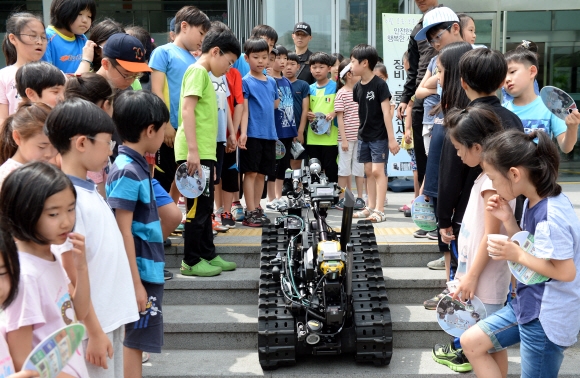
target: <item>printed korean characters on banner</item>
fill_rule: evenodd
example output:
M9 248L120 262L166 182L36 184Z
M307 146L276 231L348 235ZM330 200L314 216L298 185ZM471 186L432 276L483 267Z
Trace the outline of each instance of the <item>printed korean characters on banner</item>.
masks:
M394 97L396 104L396 109L399 105L407 75L404 69L402 60L403 54L407 51L409 38L412 31L415 26L421 18L421 14L393 14L383 13L382 17L383 23L383 58L389 77L387 82L392 96ZM388 168L388 175L392 177L412 176L411 158L405 150L401 149L399 153L394 157L389 151ZM392 120L396 137L399 144L404 136L404 122L396 118L396 110Z

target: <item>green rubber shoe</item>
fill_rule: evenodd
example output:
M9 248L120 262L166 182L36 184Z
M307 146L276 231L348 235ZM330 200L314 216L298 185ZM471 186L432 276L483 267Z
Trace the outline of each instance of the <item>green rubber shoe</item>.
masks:
M218 266L214 266L209 264L205 259L201 259L199 263L195 264L194 266L190 266L186 264L182 261L180 271L181 274L187 276L194 276L209 277L218 275L222 272L222 268Z
M472 366L469 362L462 349L454 349L452 345L447 345L437 344L433 349L432 354L433 360L438 363L446 366L454 371L463 373L472 371Z
M237 265L235 262L229 262L224 260L218 255L213 259L207 262L211 265L216 267L220 267L222 271L232 271L236 269Z

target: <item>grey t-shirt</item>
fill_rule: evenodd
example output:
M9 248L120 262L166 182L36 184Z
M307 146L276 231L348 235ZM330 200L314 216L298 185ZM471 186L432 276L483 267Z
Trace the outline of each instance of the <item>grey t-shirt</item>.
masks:
M424 109L423 124L433 125L435 116L430 114L432 108L440 102L440 96L436 94L432 94L425 98L423 104ZM426 71L430 72L431 76L435 76L437 73L437 69L436 65L437 59L437 55L431 59L431 60Z

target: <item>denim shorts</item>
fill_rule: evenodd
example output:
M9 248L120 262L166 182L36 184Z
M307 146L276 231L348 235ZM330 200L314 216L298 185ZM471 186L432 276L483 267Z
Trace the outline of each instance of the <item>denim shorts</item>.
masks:
M378 140L367 142L359 140L358 143L358 153L357 159L359 163L387 163L389 149L388 148L388 140L384 140Z
M493 345L492 351L499 351L515 344L520 343L521 366L521 377L525 378L538 377L557 377L561 364L563 360L565 347L558 346L549 340L544 331L539 319L535 319L525 324L518 324L516 315L510 302L504 308L477 323L477 325L484 333L490 337Z

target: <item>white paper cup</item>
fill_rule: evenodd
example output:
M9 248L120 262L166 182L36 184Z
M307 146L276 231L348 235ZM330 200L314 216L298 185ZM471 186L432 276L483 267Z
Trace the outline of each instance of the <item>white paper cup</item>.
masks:
M497 241L506 241L510 238L506 235L500 234L489 234L488 237L488 248L489 246L489 242L490 240ZM495 255L491 253L490 254L488 250L488 255L491 257L495 256Z

